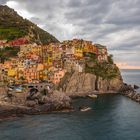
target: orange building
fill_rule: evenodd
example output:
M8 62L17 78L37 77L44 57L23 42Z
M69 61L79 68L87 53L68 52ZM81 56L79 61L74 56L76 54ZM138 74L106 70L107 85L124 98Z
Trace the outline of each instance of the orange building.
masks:
M66 71L64 70L58 70L57 72L56 70L50 80L52 83L57 84L59 83L64 76Z
M25 69L24 74L24 76L27 81L27 82L32 83L34 81L38 81L36 80L40 81L38 80L43 80L43 72L44 68L43 64L38 64L40 65L33 65Z

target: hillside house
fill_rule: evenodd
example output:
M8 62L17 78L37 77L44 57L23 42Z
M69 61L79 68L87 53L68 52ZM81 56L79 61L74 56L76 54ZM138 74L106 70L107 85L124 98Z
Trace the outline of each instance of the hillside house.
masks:
M13 68L9 69L8 70L7 76L8 75L10 77L15 77L17 72L17 69Z
M95 44L96 48L97 46L98 52L98 60L99 62L108 61L108 57L107 50L106 46L103 46L99 44Z
M64 76L66 71L64 70L58 70L57 72L56 70L51 78L52 83L57 84L59 83Z
M28 40L25 38L20 38L13 40L9 42L8 42L10 46L20 46L26 44L28 44Z
M35 65L31 65L24 70L24 75L25 79L29 82L27 83L31 83L38 80L39 82L39 80L43 80L43 70L39 70L42 69L40 67L42 66Z
M7 40L0 40L0 49L2 49L7 46Z

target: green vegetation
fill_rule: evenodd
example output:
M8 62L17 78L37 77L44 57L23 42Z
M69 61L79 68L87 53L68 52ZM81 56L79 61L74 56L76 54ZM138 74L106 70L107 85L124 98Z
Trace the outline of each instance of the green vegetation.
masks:
M94 67L89 67L86 63L86 68L85 69L86 73L90 73L95 74L95 75L103 78L104 79L111 79L115 78L118 74L118 68L111 64L109 64L105 62L104 62L100 64L98 63L96 63Z
M26 32L23 30L16 28L12 27L6 28L0 27L0 40L4 40L5 39L9 41L10 40L14 40L14 39L22 37L26 35Z
M85 70L86 73L90 73L94 74L99 77L102 77L103 79L107 79L107 80L115 78L118 74L119 70L116 66L116 65L113 64L113 61L112 56L113 58L112 54L110 57L109 55L109 59L108 62L105 62L105 61L101 63L98 63L98 61L93 59L90 59L90 63L89 61L86 61Z
M30 40L31 42L35 42L39 44L47 44L51 42L58 42L58 40L53 36L47 32L43 30L33 23L26 19L24 19L20 16L12 9L7 6L4 6L0 5L0 37L0 41L1 39L6 40L12 40L18 38L23 37L27 35L30 36Z
M7 6L4 6L0 5L0 40L5 40L10 41L18 38L25 37L26 35L30 37L30 42L34 42L38 44L47 44L51 42L58 42L58 40L53 36L47 32L39 28L39 27L28 20L26 19L24 19L20 16L12 9ZM17 47L7 47L5 48L0 50L0 62L4 63L4 61L12 57L18 56L17 55L18 51L19 53L19 48Z
M5 48L0 50L0 62L3 63L4 63L4 61L9 59L10 57L14 57L18 55L16 54L20 51L19 47L7 47Z
M84 57L87 57L91 60L95 60L96 58L96 54L90 53L91 52L85 53L86 52L83 53Z
M37 26L33 26L33 29L32 27L31 31L34 35L33 39L32 37L32 41L33 41L39 44L41 43L44 44L48 44L52 42L56 43L57 41L58 43L57 39L47 32Z
M109 55L108 57L108 61L111 65L112 64L114 63L113 59L113 55Z

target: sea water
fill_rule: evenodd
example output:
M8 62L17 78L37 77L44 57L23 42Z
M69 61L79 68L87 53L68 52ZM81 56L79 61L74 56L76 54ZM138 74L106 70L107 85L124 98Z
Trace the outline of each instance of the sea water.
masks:
M120 95L103 95L94 100L89 98L83 99L74 99L73 104L77 110L75 112L65 113L59 113L49 114L43 115L29 116L12 121L0 122L0 140L140 140L140 104L135 102L128 98ZM130 84L135 84L140 85L140 71L127 71L123 70L122 73L125 82L127 82ZM93 109L85 113L78 110L79 106L89 106Z

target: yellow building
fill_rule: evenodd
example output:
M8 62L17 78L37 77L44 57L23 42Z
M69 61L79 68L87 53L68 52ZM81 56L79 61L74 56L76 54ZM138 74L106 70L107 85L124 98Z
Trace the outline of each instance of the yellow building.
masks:
M43 71L44 69L44 65L40 63L40 64L37 65L37 71Z
M53 60L49 55L47 59L47 63L50 67L51 66L53 65Z
M90 51L89 50L88 45L84 45L83 51L86 52Z
M16 70L14 69L9 69L8 72L8 76L11 77L15 77L16 75Z
M41 55L42 53L42 47L38 45L39 46L33 46L32 49L32 53L34 53L38 55Z
M53 47L54 45L52 43L47 46L47 50L48 52L52 52L53 51Z
M79 46L81 47L75 47L75 52L74 53L76 57L83 57L83 47Z

